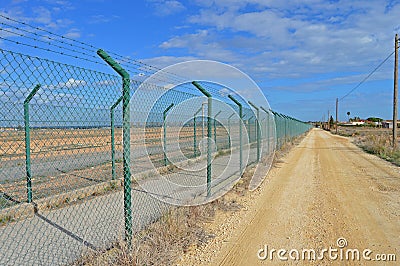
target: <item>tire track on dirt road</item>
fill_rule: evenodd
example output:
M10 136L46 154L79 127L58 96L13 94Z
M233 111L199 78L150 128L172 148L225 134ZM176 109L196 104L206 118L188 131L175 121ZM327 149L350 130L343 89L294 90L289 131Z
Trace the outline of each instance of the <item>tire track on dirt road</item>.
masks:
M289 153L270 173L259 194L247 209L245 215L238 215L241 220L236 223L242 225L234 230L231 236L222 243L216 254L210 255L209 265L263 265L280 261L275 252L274 259L258 260L257 251L267 245L269 249L283 249L290 250L315 249L318 257L321 248L338 248L336 240L342 237L346 239L348 245L345 249L372 250L371 259L377 254L395 254L399 262L400 232L400 169L377 157L365 153L346 138L332 135L322 130L314 129L304 138L302 142ZM325 254L324 259L315 261L316 265L336 263ZM339 263L358 265L366 263L362 258L358 261L339 261ZM295 261L290 259L283 264L310 264L309 260ZM395 265L396 261L388 264Z

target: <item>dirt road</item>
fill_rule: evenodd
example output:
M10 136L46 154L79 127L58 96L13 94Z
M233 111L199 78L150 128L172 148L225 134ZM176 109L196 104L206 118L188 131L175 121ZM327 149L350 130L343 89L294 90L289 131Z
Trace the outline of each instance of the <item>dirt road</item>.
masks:
M348 250L357 248L360 252L360 260L349 263L360 266L366 264L363 254L364 249L371 249L364 254L366 258L393 260L390 254L395 254L397 261L386 264L395 265L400 261L400 169L372 155L365 153L350 142L347 138L336 136L318 129L313 129L308 136L273 168L259 190L251 195L250 199L242 203L245 207L239 212L219 216L210 226L217 236L203 248L188 255L188 262L183 257L183 263L218 265L262 265L280 262L284 264L310 264L308 252L304 253L305 260L302 259L304 249L312 249L316 251L316 265L337 263L348 264L346 253L351 260L353 255ZM284 249L288 252L280 254L289 261L281 262L277 252L271 253L272 249ZM325 252L323 260L318 260L322 250L331 248L339 251ZM338 247L345 242L337 243L338 238L344 238L348 244L343 248ZM299 253L299 260L295 261L297 253L291 249L296 249ZM266 258L261 260L258 256Z

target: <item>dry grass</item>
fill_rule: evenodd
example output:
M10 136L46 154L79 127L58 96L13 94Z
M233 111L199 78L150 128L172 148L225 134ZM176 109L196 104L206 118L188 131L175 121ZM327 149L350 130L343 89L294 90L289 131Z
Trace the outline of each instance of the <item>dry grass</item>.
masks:
M398 166L400 166L400 148L393 149L391 142L391 129L387 129L366 127L340 127L338 132L340 135L353 138L353 142L367 152L378 156L383 159L393 163Z
M273 164L279 162L280 158L281 158L289 152L294 146L298 145L303 138L304 138L305 134L301 135L301 136L289 139L285 142L284 142L280 148L281 149L276 150L274 159Z
M400 167L400 148L393 149L391 144L390 137L386 136L378 135L369 135L356 141L355 143L369 153L374 154Z
M78 261L73 265L86 265L90 266L115 265L129 266L144 265L173 265L179 258L183 254L193 249L196 249L203 245L215 235L207 231L201 226L205 223L212 222L215 216L217 211L230 212L239 210L242 207L233 199L227 200L226 197L222 197L210 203L198 206L180 207L176 207L172 208L157 221L149 226L144 230L134 236L131 252L127 249L125 241L120 241L114 245L114 247L106 251L93 252L93 251L87 253ZM245 196L248 192L247 188L251 178L253 169L247 169L242 178L233 188L232 193L241 196Z
M197 206L187 207L172 208L156 222L150 225L144 230L134 236L132 243L132 249L129 251L124 241L120 241L112 248L106 251L90 252L73 265L90 265L94 266L107 265L120 265L124 266L145 265L171 265L178 260L180 255L187 252L192 249L196 249L215 236L207 232L199 225L203 222L208 222L212 221L215 215L216 211L232 211L241 208L234 202L227 202L222 198L209 204Z

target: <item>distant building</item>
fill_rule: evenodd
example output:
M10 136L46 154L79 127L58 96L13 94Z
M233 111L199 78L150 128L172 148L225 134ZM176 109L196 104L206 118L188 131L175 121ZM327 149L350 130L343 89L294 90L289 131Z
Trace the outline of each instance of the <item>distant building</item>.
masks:
M350 123L352 124L351 125L355 126L364 125L365 123L365 121L354 121Z
M382 127L385 128L393 128L393 120L384 120L386 121L382 121ZM397 121L397 126L399 129L400 125L400 121Z
M375 125L377 127L382 127L382 122L380 121L378 122L372 122L374 126Z

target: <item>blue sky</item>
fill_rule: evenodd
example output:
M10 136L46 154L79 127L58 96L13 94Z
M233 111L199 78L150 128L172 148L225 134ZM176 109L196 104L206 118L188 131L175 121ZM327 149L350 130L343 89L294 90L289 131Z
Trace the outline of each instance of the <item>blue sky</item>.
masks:
M395 33L400 31L400 1L384 1L378 0L350 1L296 0L290 1L268 0L220 0L170 1L152 0L118 1L85 0L75 1L62 0L46 1L3 0L0 9L0 13L45 29L63 35L160 67L192 59L210 59L233 65L247 74L256 81L266 96L272 108L304 120L320 120L329 110L333 114L336 96L341 98L360 81L394 50L393 38ZM393 56L365 83L352 94L340 102L339 118L345 121L347 110L353 115L363 117L376 116L389 119L392 111L393 71ZM0 42L1 47L7 47L8 43Z

